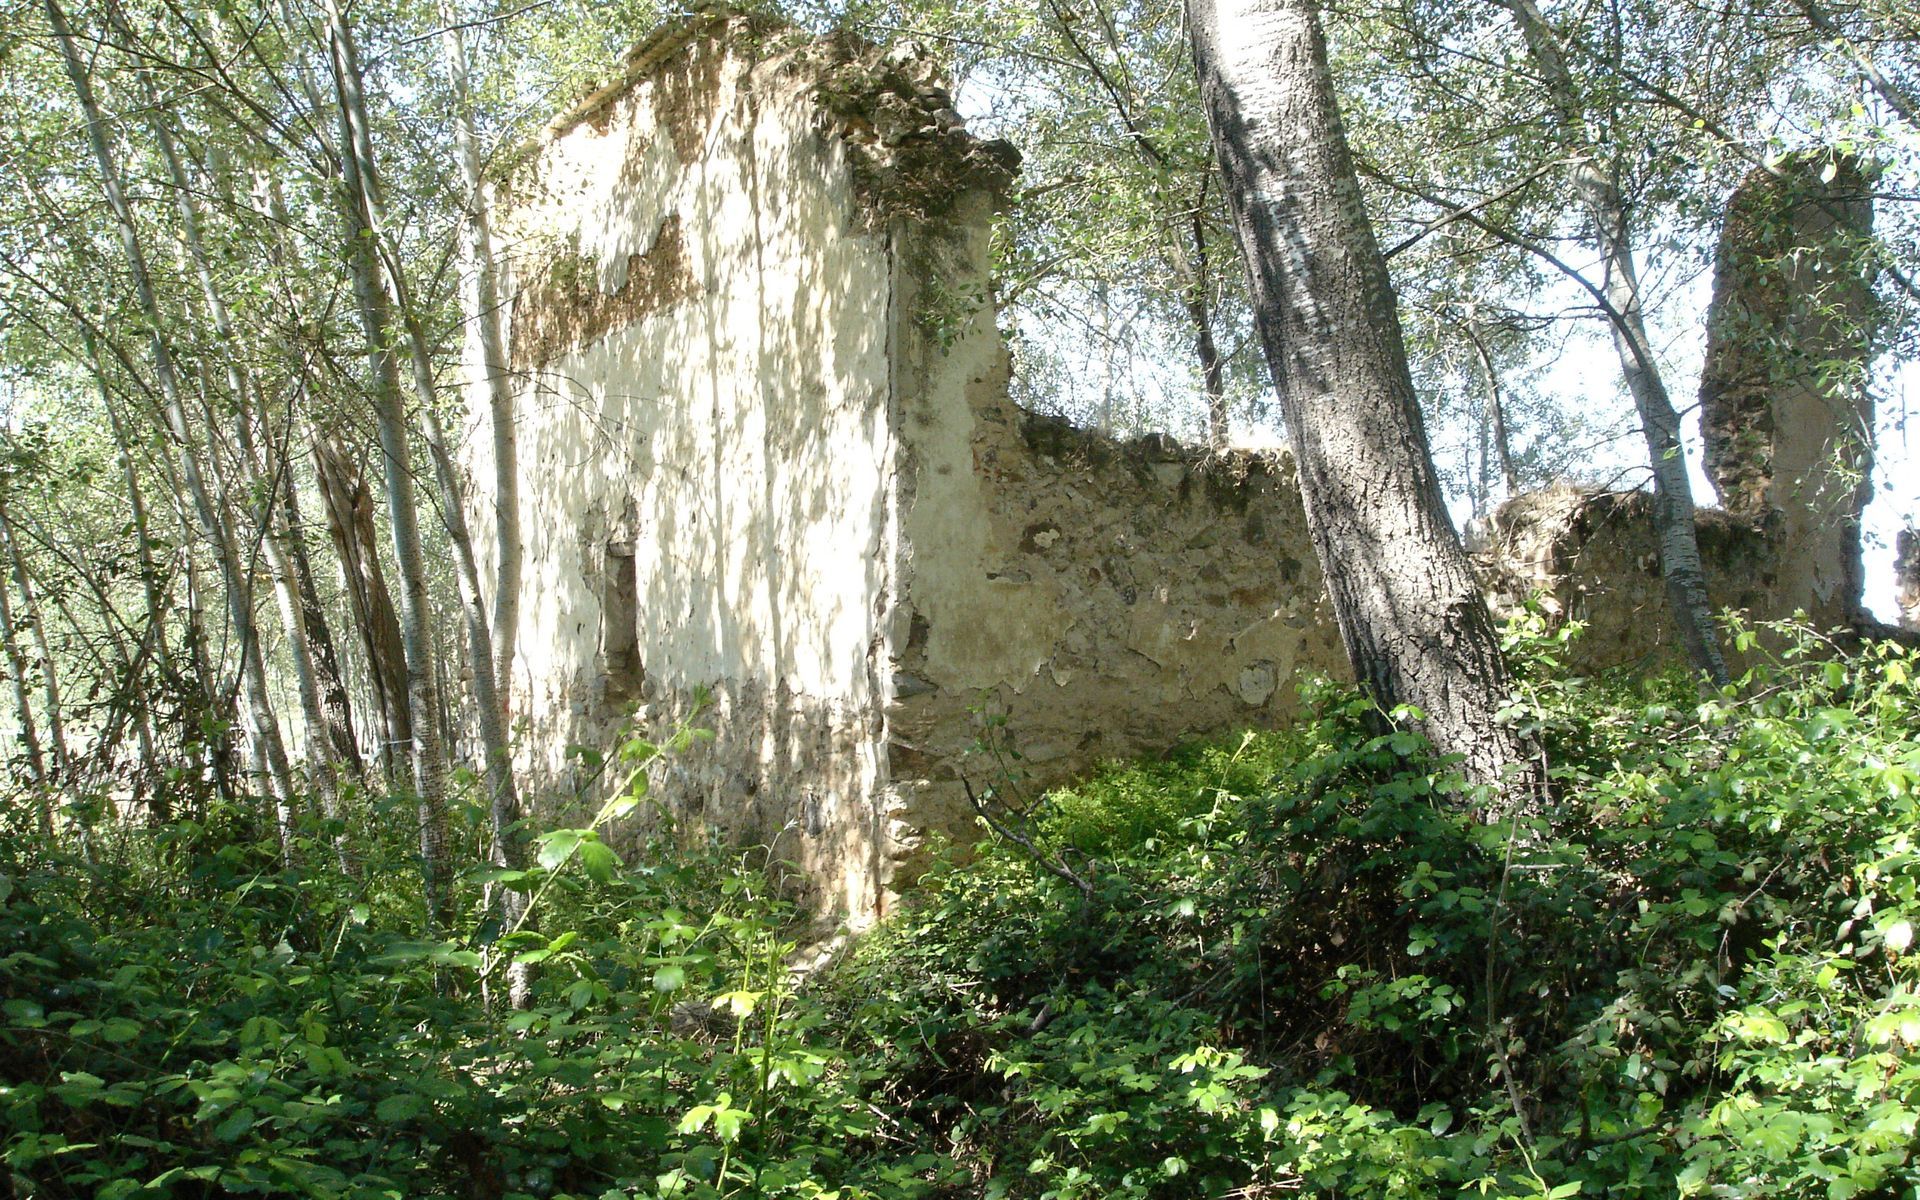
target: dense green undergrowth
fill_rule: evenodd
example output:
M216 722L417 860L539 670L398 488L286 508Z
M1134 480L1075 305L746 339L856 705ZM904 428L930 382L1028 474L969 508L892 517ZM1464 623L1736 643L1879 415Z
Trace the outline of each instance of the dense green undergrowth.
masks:
M758 870L721 850L655 847L619 861L591 829L551 832L531 872L477 872L462 883L472 928L427 941L402 834L354 844L360 871L339 870L327 829L315 829L294 868L219 814L159 829L101 828L54 847L15 829L0 851L0 1155L14 1195L56 1197L1234 1196L1920 1196L1913 1149L1920 1110L1920 1003L1910 941L1920 910L1916 658L1890 646L1830 660L1804 637L1732 695L1702 701L1688 682L1568 681L1542 641L1521 639L1530 693L1512 717L1538 727L1554 765L1555 795L1518 810L1489 805L1348 692L1323 688L1295 729L1180 750L1001 814L1032 848L1000 840L932 871L906 911L835 964L798 982L786 967L799 927ZM531 892L540 933L488 922L485 888ZM534 968L530 1007L500 1003L513 958Z

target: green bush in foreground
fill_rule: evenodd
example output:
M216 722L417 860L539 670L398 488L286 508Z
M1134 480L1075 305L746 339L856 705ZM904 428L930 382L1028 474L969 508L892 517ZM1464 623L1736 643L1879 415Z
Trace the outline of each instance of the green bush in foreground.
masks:
M97 836L85 851L12 836L0 851L0 1151L16 1194L38 1196L840 1196L1719 1196L1919 1196L1920 1010L1911 944L1919 914L1915 658L1889 645L1830 660L1804 635L1733 696L1702 699L1682 680L1599 684L1561 679L1546 642L1517 639L1534 684L1514 718L1536 725L1554 761L1556 795L1522 810L1491 806L1348 691L1323 690L1300 725L1118 768L1040 802L1021 824L1034 849L998 843L932 871L906 911L843 962L798 984L786 969L794 915L739 858L660 846L622 865L593 828L548 832L530 872L481 871L465 882L472 927L452 941L423 941L402 849L369 845L367 872L292 871L215 823ZM540 933L489 924L484 887L531 892ZM517 1013L496 1001L511 959L535 968L533 1004ZM1086 893L1035 859L1071 864ZM309 863L331 862L319 829Z

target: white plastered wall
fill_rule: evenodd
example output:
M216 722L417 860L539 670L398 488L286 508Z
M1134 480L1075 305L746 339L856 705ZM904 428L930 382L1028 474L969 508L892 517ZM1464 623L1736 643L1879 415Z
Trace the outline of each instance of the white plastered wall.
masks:
M608 297L620 297L677 221L681 282L606 329L532 367L518 386L517 413L525 562L511 700L525 774L553 800L604 785L568 746L614 744L602 642L609 582L608 547L633 546L642 730L655 734L683 715L696 689L713 689L715 702L697 721L718 736L666 769L678 814L766 844L838 893L815 899L857 920L875 907L874 796L881 785L874 659L892 552L885 544L892 455L887 417L889 252L884 235L861 230L841 146L820 133L813 96L780 57L754 66L715 40L679 52L705 56L692 95L644 81L553 140L515 178L497 225L512 305L541 302L540 273L559 260ZM475 429L474 478L490 479L487 438Z

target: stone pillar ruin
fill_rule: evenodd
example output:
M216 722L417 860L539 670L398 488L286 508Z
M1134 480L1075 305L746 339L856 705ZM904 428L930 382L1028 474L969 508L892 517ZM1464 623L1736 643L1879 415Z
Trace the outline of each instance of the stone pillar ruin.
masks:
M1869 181L1857 158L1822 151L1797 154L1751 172L1729 200L1717 257L1700 394L1707 467L1727 514L1763 529L1775 550L1771 588L1777 613L1803 608L1819 626L1851 624L1861 610L1861 514L1871 493L1873 409L1864 379L1875 323L1870 255L1873 215Z

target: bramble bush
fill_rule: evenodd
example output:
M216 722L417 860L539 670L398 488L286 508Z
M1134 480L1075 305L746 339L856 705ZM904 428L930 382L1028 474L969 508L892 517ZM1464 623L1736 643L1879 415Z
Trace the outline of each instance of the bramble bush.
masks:
M1550 796L1515 806L1472 792L1417 739L1349 690L1319 685L1296 725L1125 765L1001 815L1029 844L994 840L938 863L903 912L838 962L802 979L787 964L807 930L751 857L671 833L621 861L607 833L642 801L651 745L633 744L634 783L586 827L543 832L528 871L477 870L461 882L464 927L429 940L401 820L368 821L357 876L330 866L333 828L316 827L296 869L230 814L49 846L17 829L0 844L0 1155L15 1195L109 1197L1124 1197L1500 1195L1916 1197L1920 1008L1911 942L1920 911L1916 657L1894 645L1838 648L1785 627L1735 633L1756 668L1733 690L1703 697L1686 678L1574 680L1537 628L1510 635L1526 686L1509 715L1541 737L1554 765ZM502 931L484 897L501 886L529 894L534 923ZM513 961L534 972L527 1009L499 1002Z

